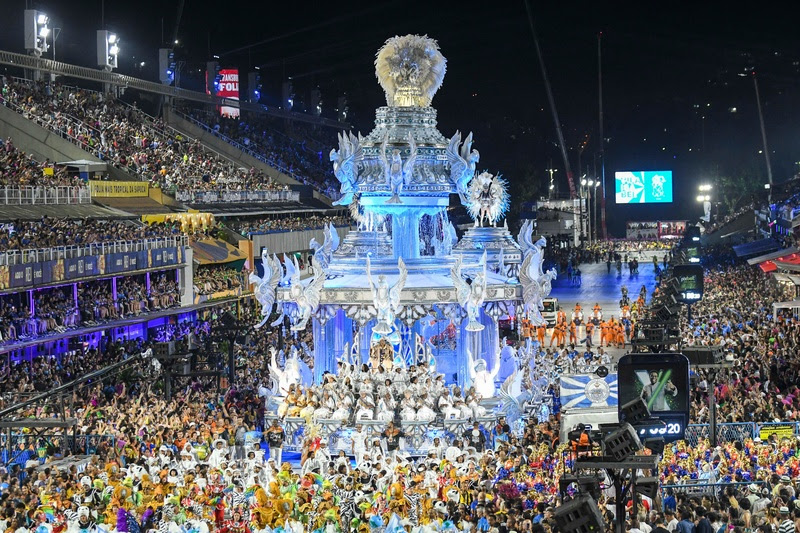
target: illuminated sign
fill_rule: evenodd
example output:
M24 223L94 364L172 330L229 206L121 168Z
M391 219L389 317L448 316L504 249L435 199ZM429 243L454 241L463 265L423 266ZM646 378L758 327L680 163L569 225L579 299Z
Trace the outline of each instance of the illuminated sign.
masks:
M239 100L239 74L238 69L221 69L219 72L220 76L220 80L217 86L217 96L223 98L227 98L235 100ZM228 106L220 106L220 113L222 116L239 117L239 108Z
M672 185L672 171L623 171L615 173L615 203L620 204L647 203L669 203L673 202Z
M679 285L679 295L678 300L684 303L692 303L701 300L704 292L704 271L702 266L698 264L681 264L673 266L673 274ZM694 258L690 258L690 263Z

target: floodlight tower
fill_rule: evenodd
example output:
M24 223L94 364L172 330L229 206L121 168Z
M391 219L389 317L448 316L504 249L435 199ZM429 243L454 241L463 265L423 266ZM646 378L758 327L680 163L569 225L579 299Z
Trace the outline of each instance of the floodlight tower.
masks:
M48 26L49 18L46 14L37 10L28 9L24 11L24 45L29 54L39 58L49 49L47 38L51 32ZM33 79L38 81L41 72L35 69L32 74Z
M97 30L97 65L105 71L109 72L118 67L119 43L120 39L116 34L107 30ZM111 83L104 83L104 91L108 94L111 90Z
M120 39L116 34L107 30L97 30L97 62L99 67L108 72L118 67L119 43Z
M32 55L39 57L50 48L47 43L47 38L51 32L48 26L49 18L46 14L33 9L24 11L24 19L25 29L24 33L25 49Z

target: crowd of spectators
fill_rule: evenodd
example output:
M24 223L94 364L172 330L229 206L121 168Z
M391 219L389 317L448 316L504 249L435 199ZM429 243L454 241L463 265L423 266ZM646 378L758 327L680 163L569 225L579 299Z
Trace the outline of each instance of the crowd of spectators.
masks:
M261 171L243 168L204 147L200 142L168 128L161 120L148 116L134 106L130 106L102 93L55 84L8 81L2 89L3 101L12 103L23 115L77 143L85 149L117 167L148 181L154 186L172 191L181 190L222 191L229 190L273 190L285 188Z
M83 385L75 391L69 414L78 418L80 433L107 437L95 442L91 462L83 472L35 470L62 453L59 440L21 436L7 471L0 471L0 531L60 526L94 532L96 523L117 525L120 517L144 531L159 530L180 515L207 520L212 530L226 532L282 527L287 519L302 522L305 529L359 530L359 524L385 524L395 512L412 526L422 523L451 524L454 530L543 533L556 531L552 511L574 494L559 495L559 476L572 465L569 444L560 442L558 410L545 421L532 416L515 432L501 420L486 427L477 422L466 433L440 438L423 456L412 459L399 446L403 431L390 426L372 439L354 440L337 456L328 449L328 440L312 429L303 440L300 468L275 460L274 451L282 445L280 422L271 429L264 422L275 379L266 356L272 347L289 354L294 349L313 370L313 346L309 331L293 335L278 325L235 344L236 379L226 392L218 392L196 378L187 378L167 402L151 367L143 363L126 376ZM793 299L794 291L720 249L706 250L704 296L681 321L684 345L722 345L735 366L717 373L714 380L701 369L694 374L690 418L692 423L708 423L708 394L716 395L718 419L725 422L800 422L800 327L791 312L774 310L772 303ZM764 440L750 436L725 440L715 447L705 440L666 445L657 473L661 483L672 487L656 500L643 497L637 514L615 517L613 493L604 489L598 501L607 531L624 519L627 531L695 533L792 533L800 528L800 440L773 436ZM0 335L38 335L169 307L178 303L176 283L164 275L153 278L149 293L141 277L120 279L115 300L108 280L80 284L77 307L72 292L59 288L35 293L32 316L26 297L0 297ZM147 349L147 343L133 341L27 361L0 360L0 397L6 406L22 394L45 390ZM0 241L7 249L60 245L67 230L84 242L119 239L130 232L177 232L174 223L147 227L94 221L78 228L45 219L1 230ZM655 252L658 260L671 246L653 241L605 241L579 248L555 247L548 257L576 264ZM371 376L386 369L352 370L371 374L368 380L329 375L319 389L302 394L303 408L339 410L348 402L340 391L368 384L378 392L393 385ZM413 388L416 401L432 390L402 373L400 395L390 395L395 407L382 409L373 401L371 417L390 423L397 418L411 421L407 392ZM195 293L206 295L242 286L242 273L233 268L201 267L194 274ZM308 217L295 219L245 222L235 230L244 234L307 229L348 217ZM164 338L208 334L208 322L163 329ZM429 406L438 415L456 408L459 395L440 387L437 393L446 401ZM690 480L722 485L690 497L679 487ZM358 424L358 400L352 398L347 423ZM251 301L240 320L253 322L259 311ZM460 405L477 418L478 403L461 398ZM568 354L558 355L542 348L541 358L575 360ZM284 404L302 414L299 395ZM281 512L286 494L291 494L292 512ZM601 352L588 351L597 364L604 363ZM558 405L556 382L547 389ZM31 407L22 416L43 415ZM418 417L423 405L416 402L413 414ZM316 504L334 513L317 512Z
M675 243L670 241L627 239L611 239L597 241L590 244L582 244L576 247L569 241L557 241L549 242L545 251L546 267L555 266L559 272L566 272L582 264L621 261L626 263L632 259L640 260L648 258L655 254L661 258L673 248Z
M291 121L287 126L285 121L272 118L247 114L240 118L225 117L194 109L185 109L186 114L216 134L233 141L261 156L273 166L303 182L316 188L331 198L339 198L339 183L334 176L328 155L331 149L338 147L334 129Z
M44 216L38 220L20 220L0 224L0 252L29 249L38 249L77 245L86 245L110 242L132 241L162 237L173 236L180 233L180 227L175 225L161 224L148 226L126 221L114 220L53 218Z
M0 342L11 342L31 339L80 327L91 326L110 321L131 317L177 306L180 302L179 290L175 281L169 278L166 273L152 275L150 289L147 289L143 276L118 278L116 299L114 297L110 280L97 280L78 284L78 298L76 303L72 287L58 287L35 291L33 299L33 313L30 308L27 293L0 295Z
M259 234L314 230L322 229L331 224L338 227L351 225L352 221L350 217L345 215L331 216L325 216L313 215L311 216L285 216L268 218L264 218L256 220L238 220L229 222L228 225L237 232L244 236Z
M692 319L684 327L686 345L720 345L733 357L735 368L721 371L715 380L714 392L718 401L717 413L721 422L763 422L800 420L800 390L797 385L800 381L800 329L796 318L784 310L776 313L772 306L775 302L787 301L793 299L793 289L788 289L762 273L760 269L744 264L732 264L730 258L724 262L708 265L703 300L692 306ZM706 396L710 392L709 379L701 372L701 388L697 390L693 418L699 422L707 422L709 417Z
M14 146L10 137L5 141L0 149L0 188L9 187L47 187L68 186L77 187L85 185L79 175L69 172L65 166L56 166L48 160L41 162L36 160L33 155L27 154Z
M208 296L218 292L238 289L243 286L243 272L233 268L221 266L208 266L199 268L194 274L193 282L195 294Z
M734 211L721 216L714 216L709 223L702 222L703 224L706 235L711 235L735 219L748 212L754 212L754 204L750 203L737 209Z

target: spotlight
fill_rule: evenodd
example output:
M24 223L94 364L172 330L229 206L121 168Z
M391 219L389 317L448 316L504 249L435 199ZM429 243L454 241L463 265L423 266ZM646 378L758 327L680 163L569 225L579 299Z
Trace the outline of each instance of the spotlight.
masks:
M108 37L108 42L109 44L113 44L116 42L117 38L116 34L109 34Z
M46 14L40 13L37 18L37 22L40 26L41 25L47 24L48 20L48 18Z
M604 455L611 456L615 461L619 462L624 460L632 455L636 452L642 449L642 445L636 432L632 426L628 423L622 423L618 429L608 434L603 440Z
M663 455L665 444L664 437L659 437L657 438L650 438L645 440L643 444L644 447L649 450L655 455Z
M604 522L597 503L592 497L586 494L581 494L569 502L560 506L553 511L553 517L557 526L557 530L561 533L581 533L600 532L604 531Z
M659 480L655 477L644 477L637 479L635 484L636 492L649 498L655 500L657 497L659 485Z
M644 401L641 397L639 397L626 403L621 408L621 413L620 420L629 424L635 425L642 421L650 418L650 413Z
M601 490L600 486L602 481L602 477L596 476L576 476L572 474L568 474L559 478L559 491L563 499L564 495L566 495L568 487L573 484L577 487L580 494L587 494L596 500L600 498L601 494Z

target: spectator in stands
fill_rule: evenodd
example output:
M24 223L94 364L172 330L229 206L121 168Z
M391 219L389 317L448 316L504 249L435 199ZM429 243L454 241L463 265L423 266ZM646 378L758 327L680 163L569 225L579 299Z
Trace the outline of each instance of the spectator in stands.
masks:
M339 227L350 225L352 219L348 216L343 215L337 216L323 216L314 215L310 216L285 216L261 219L253 221L232 221L228 224L238 232L244 236L291 231L301 231L318 229L322 229L329 224Z

